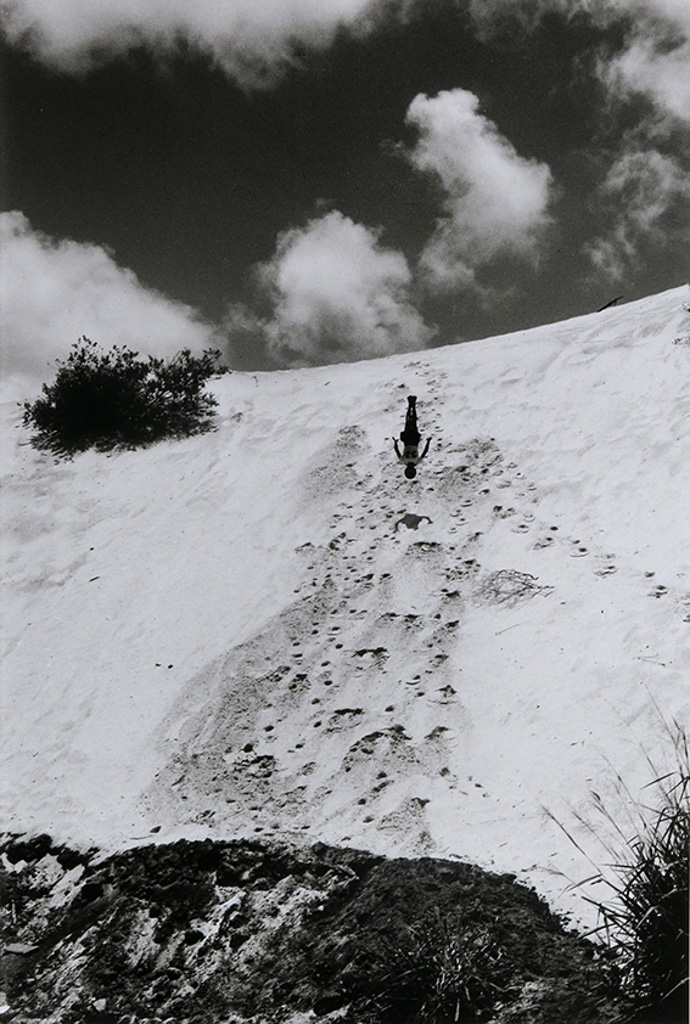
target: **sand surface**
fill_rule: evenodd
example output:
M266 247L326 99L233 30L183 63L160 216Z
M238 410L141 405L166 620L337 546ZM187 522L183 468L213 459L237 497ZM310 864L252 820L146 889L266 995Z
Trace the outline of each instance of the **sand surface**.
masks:
M220 404L215 433L135 451L57 461L29 446L16 401L36 394L16 380L4 391L2 457L3 554L0 829L52 832L60 840L120 848L152 836L288 836L361 847L379 853L448 855L517 874L563 909L587 915L570 884L591 868L546 813L550 811L590 847L574 813L596 820L591 793L596 791L627 828L617 773L634 796L673 756L666 722L690 723L690 289L684 287L603 312L495 339L362 363L269 374L232 373L212 384ZM421 434L433 439L416 481L406 481L392 451L409 392L417 395Z

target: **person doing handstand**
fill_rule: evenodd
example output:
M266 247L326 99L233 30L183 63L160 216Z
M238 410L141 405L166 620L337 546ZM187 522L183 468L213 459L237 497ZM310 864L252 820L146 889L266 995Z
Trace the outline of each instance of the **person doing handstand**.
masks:
M417 425L416 406L416 396L409 395L404 428L399 437L404 446L403 452L400 451L397 438L393 438L397 459L405 465L404 475L409 479L416 477L416 466L427 454L431 442L431 438L427 438L423 453L419 455L419 445L421 438Z

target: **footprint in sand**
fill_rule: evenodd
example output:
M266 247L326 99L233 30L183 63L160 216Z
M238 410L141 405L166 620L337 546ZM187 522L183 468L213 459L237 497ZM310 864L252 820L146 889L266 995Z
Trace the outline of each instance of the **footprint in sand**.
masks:
M573 544L573 549L571 552L570 557L577 558L586 557L589 553L588 549L584 546L580 545L579 540L576 540L572 542Z
M651 596L657 599L664 597L668 594L668 588L663 585L658 585L653 590L649 592L649 596Z
M396 522L394 530L396 534L401 524L409 530L417 530L420 524L426 520L430 525L433 521L426 515L419 516L411 513L406 513L401 519Z

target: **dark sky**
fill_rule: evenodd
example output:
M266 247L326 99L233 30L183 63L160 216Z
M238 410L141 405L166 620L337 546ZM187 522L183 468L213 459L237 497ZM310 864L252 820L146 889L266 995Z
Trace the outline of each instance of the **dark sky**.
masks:
M118 266L133 271L141 285L194 308L221 336L230 331L234 365L254 369L295 362L353 358L414 346L397 319L382 343L369 354L365 334L371 300L353 284L352 310L344 311L328 290L320 294L318 260L286 284L279 274L299 235L330 212L366 229L376 251L395 252L408 268L381 286L429 329L418 336L423 346L492 335L592 311L620 293L628 300L680 284L688 274L688 125L639 82L613 86L602 70L622 61L638 39L656 40L654 24L613 14L603 23L548 12L527 31L516 23L481 25L459 4L437 0L407 20L389 17L364 34L340 28L325 45L300 47L299 62L267 86L252 88L182 38L164 52L148 44L102 56L86 71L52 60L9 31L3 46L3 210L22 211L30 232L105 248ZM535 243L522 252L518 226L505 244L483 243L500 224L484 222L468 168L451 169L452 183L413 157L424 130L405 119L414 98L458 91L474 94L478 115L518 160L549 169L548 199L528 223ZM440 286L423 273L425 248L443 220L454 234L449 283ZM285 331L310 333L311 343L285 345ZM462 159L462 133L443 159ZM248 330L237 324L238 303L253 322ZM297 293L303 308L307 288L311 304L305 315L294 313ZM327 340L339 330L353 334L352 343ZM454 272L469 265L476 287ZM281 264L279 239L285 231L296 232L283 246ZM269 276L257 277L257 264L271 264ZM507 178L506 195L523 186ZM445 122L433 138L441 146Z

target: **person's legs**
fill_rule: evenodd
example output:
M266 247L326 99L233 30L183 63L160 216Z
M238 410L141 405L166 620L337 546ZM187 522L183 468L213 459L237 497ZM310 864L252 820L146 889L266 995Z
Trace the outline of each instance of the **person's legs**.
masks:
M408 406L406 414L404 430L399 436L405 445L418 446L420 440L420 436L417 425L416 410L416 396L408 396Z

